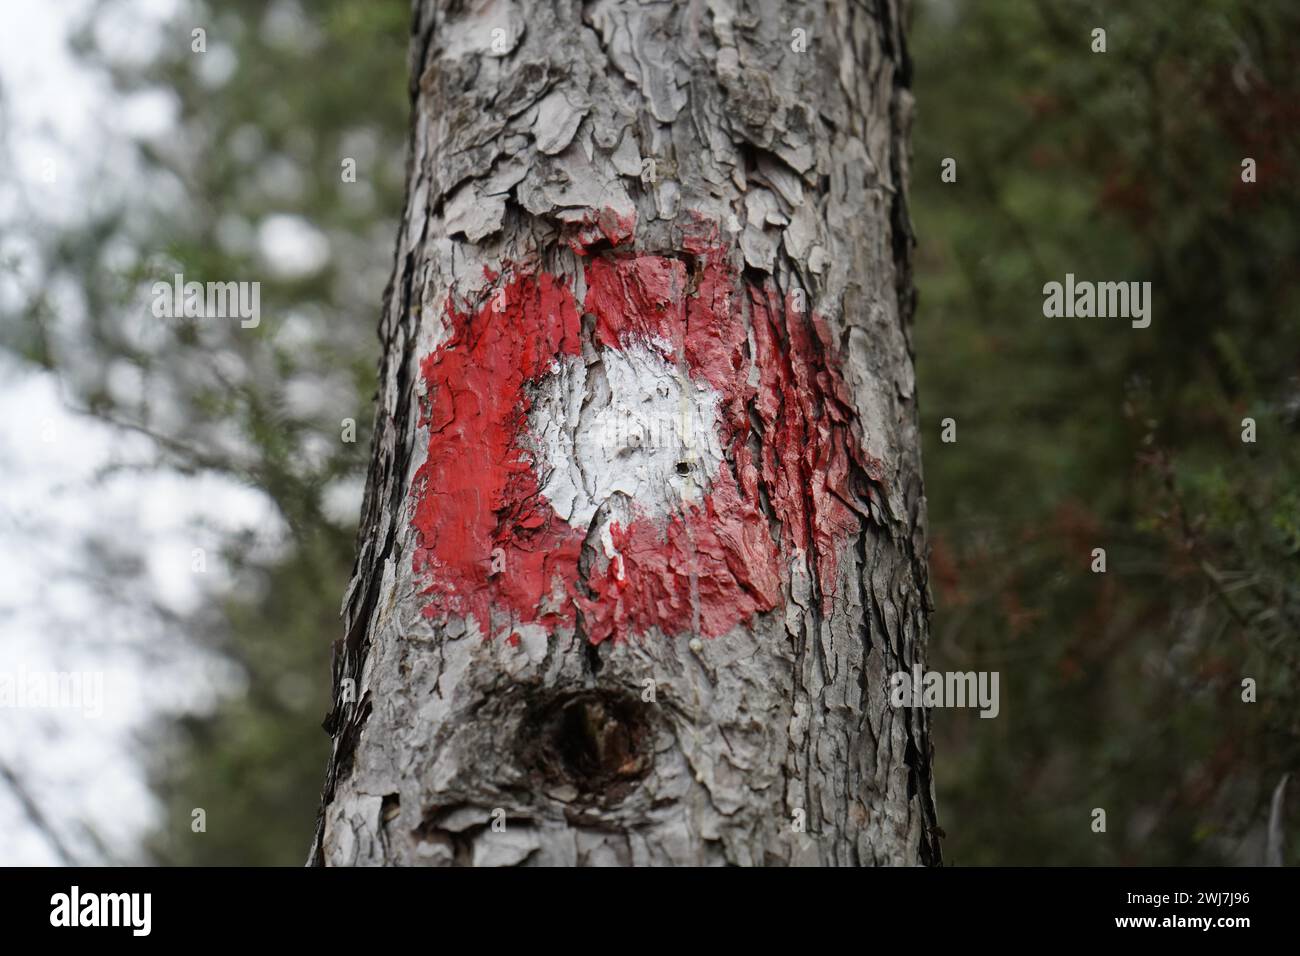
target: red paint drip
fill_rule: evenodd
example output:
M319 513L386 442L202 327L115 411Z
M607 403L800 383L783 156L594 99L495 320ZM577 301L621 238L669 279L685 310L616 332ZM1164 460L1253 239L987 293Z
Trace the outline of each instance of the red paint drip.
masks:
M838 559L836 543L859 531L859 517L847 503L853 499L849 491L850 460L866 461L850 425L850 398L838 370L820 356L831 354L829 336L823 322L815 316L811 322L769 289L750 289L760 383L757 410L764 427L762 477L789 544L805 554L814 565L825 596L835 593ZM783 350L780 343L781 327L789 335ZM785 320L778 327L777 316Z
M572 627L580 613L592 643L647 632L721 634L779 606L793 556L802 552L818 577L824 597L834 593L838 552L860 527L849 486L852 461L878 479L880 464L862 452L851 428L849 394L835 364L825 325L781 304L773 288L747 285L730 269L721 246L696 239L685 245L694 265L668 257L603 255L587 262L584 310L596 316L596 341L607 349L667 342L666 358L718 391L720 440L728 455L702 500L665 521L642 514L609 530L618 557L598 560L582 582L578 568L585 531L560 519L542 495L527 437L528 385L540 381L563 356L581 354L579 309L569 288L549 275L517 276L504 284L504 309L496 296L472 314L448 306L451 337L420 364L430 397L423 421L431 430L428 458L416 474L414 524L420 535L414 560L432 616L475 615L486 635L524 623ZM760 485L782 536L774 541L760 498ZM747 304L754 330L752 360L743 309ZM761 442L751 444L751 410L761 427Z

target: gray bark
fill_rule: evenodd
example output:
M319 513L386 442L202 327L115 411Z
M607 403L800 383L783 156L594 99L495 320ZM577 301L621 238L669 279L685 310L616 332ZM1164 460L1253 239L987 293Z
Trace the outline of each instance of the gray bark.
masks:
M911 101L899 2L720 0L639 3L634 0L416 0L411 53L413 107L407 201L380 331L384 349L373 455L354 575L345 599L346 636L334 649L335 708L325 722L335 740L311 862L326 865L740 864L912 865L939 863L927 714L889 705L888 675L923 664L929 610L924 500L910 335L912 238L906 202ZM805 580L791 577L782 607L713 640L660 635L593 646L571 631L524 650L478 636L464 620L439 624L421 617L406 499L428 435L419 426L418 362L436 343L446 296L483 287L485 265L539 258L554 272L580 268L559 240L564 224L605 207L636 212L636 248L667 253L679 247L681 224L697 213L723 225L739 270L784 292L803 288L839 343L861 443L885 470L855 506L868 518L838 572L846 583L823 608ZM612 776L600 771L612 754L631 772ZM639 179L646 157L655 159L657 183ZM656 702L640 700L645 678L657 680ZM796 28L806 32L807 52L792 49ZM356 701L344 701L346 681L355 682Z

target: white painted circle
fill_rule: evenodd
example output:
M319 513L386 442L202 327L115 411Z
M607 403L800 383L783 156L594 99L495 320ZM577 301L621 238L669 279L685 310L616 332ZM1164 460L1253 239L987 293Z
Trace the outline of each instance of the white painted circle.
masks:
M542 492L558 514L573 526L587 529L601 505L612 500L621 513L620 495L630 500L633 512L664 519L701 500L723 461L717 422L719 395L708 383L691 379L684 366L670 363L671 347L657 341L623 349L601 348L592 359L569 355L555 362L550 372L530 390L529 430Z

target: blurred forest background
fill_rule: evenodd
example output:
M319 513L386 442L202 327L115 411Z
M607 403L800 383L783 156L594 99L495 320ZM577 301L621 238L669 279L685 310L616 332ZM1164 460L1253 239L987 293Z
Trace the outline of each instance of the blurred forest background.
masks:
M916 0L910 30L916 110L912 195L919 302L915 334L936 600L930 666L1001 672L1001 716L983 721L972 711L934 711L938 803L949 864L1205 864L1262 862L1270 798L1285 773L1300 769L1300 461L1300 249L1300 5L1288 0L1126 3L1071 0ZM76 39L76 53L123 93L164 87L179 101L178 129L136 142L148 190L169 199L106 210L72 228L23 224L40 242L43 277L17 314L3 314L3 349L58 376L76 408L156 443L158 468L221 473L262 492L286 529L275 549L235 535L221 551L231 582L174 626L241 676L210 708L159 721L138 748L164 811L139 860L171 864L301 864L307 854L327 752L328 654L349 569L372 415L379 309L400 210L407 134L406 0L182 0L158 52L145 63L122 61L93 21L132 0L103 0ZM141 289L178 271L191 280L262 279L262 325L181 322L142 335L122 314L148 314ZM1072 271L1079 279L1151 281L1155 319L1142 331L1121 320L1043 318L1041 286ZM128 539L86 552L124 586L136 568ZM296 263L268 272L257 248L270 237L300 251ZM1300 861L1300 779L1291 786L1288 862ZM89 319L70 327L58 298L75 294ZM207 833L191 833L192 807L211 814ZM207 53L190 52L192 27L207 29ZM1092 28L1107 29L1107 53L1090 52ZM940 442L940 420L957 420L957 443ZM943 158L957 159L957 183L940 182ZM1107 573L1090 572L1094 547L1106 548ZM1092 832L1092 808L1107 809L1107 833ZM1242 703L1242 679L1258 681L1257 703ZM1241 182L1242 158L1256 160L1258 182ZM1257 421L1257 443L1240 440L1245 416ZM340 181L345 157L356 159L357 182ZM356 443L341 441L344 418L357 420Z

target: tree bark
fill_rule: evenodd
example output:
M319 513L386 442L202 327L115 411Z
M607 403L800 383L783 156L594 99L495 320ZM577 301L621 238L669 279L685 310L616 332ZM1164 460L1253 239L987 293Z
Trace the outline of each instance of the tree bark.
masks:
M334 647L335 706L325 723L334 740L311 862L324 865L939 864L927 713L889 704L889 675L923 666L929 607L924 503L910 333L914 300L907 190L911 98L899 2L416 0L411 53L413 110L406 206L380 330L384 350L372 462L353 577L345 599L346 637Z

